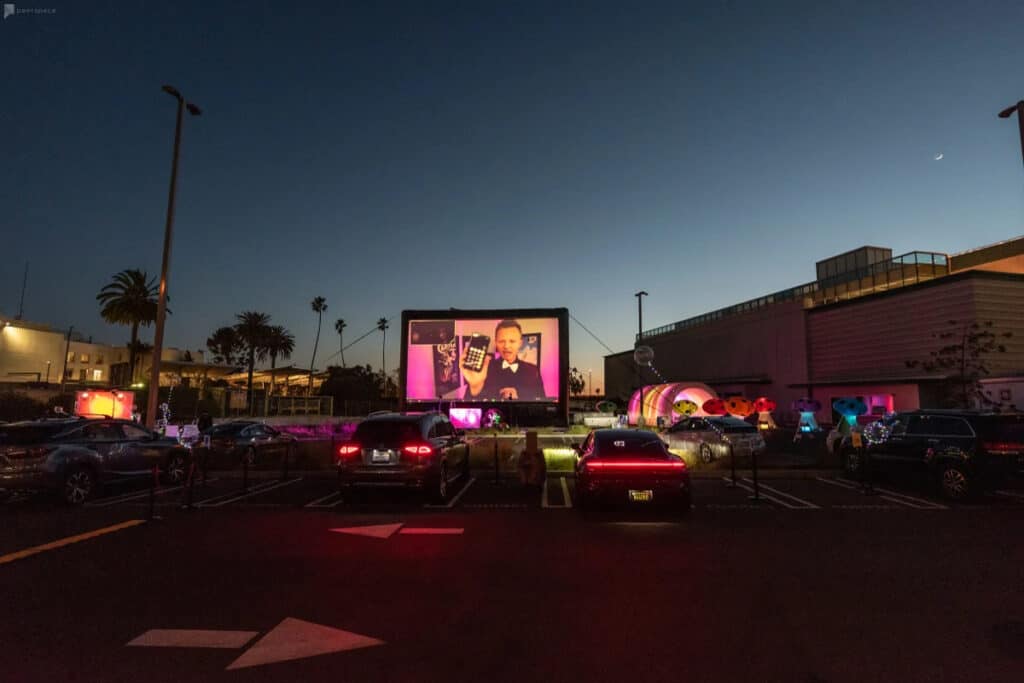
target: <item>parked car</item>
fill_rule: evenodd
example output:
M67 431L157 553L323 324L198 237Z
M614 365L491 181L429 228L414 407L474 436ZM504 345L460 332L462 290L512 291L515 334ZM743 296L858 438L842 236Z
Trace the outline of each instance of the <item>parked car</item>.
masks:
M868 443L863 450L852 449L845 441L846 467L850 473L860 475L866 463L874 473L895 473L924 476L936 485L941 495L952 500L964 500L999 485L1024 466L1024 413L1004 414L965 410L917 410L897 413L889 419L885 432Z
M669 448L692 453L704 463L710 463L717 459L728 457L731 449L738 456L748 456L763 453L766 447L764 439L757 428L749 423L737 418L725 416L709 416L707 417L693 417L679 421L665 432L663 436Z
M598 429L589 433L582 444L573 446L579 456L576 465L576 506L586 514L596 505L611 503L635 505L669 505L685 515L692 505L692 492L688 470L683 459L669 452L659 435L652 431L620 429Z
M339 481L343 493L349 493L356 486L389 486L411 488L425 491L434 501L441 502L448 499L451 484L460 476L469 476L469 450L462 431L456 430L445 414L430 412L418 414L390 413L372 415L358 424L351 440L339 445L336 452Z
M165 439L132 421L107 419L54 419L0 425L0 489L15 490L46 490L56 492L66 503L77 505L92 497L101 485L119 480L151 476L153 466L159 467L164 481L170 484L180 483L185 479L188 451L173 439Z
M282 432L268 425L253 421L243 420L237 420L217 424L203 432L203 437L209 437L209 447L199 449L199 455L209 457L210 466L233 466L242 462L252 467L267 462L279 461L286 456L292 461L294 460L297 439L293 435Z

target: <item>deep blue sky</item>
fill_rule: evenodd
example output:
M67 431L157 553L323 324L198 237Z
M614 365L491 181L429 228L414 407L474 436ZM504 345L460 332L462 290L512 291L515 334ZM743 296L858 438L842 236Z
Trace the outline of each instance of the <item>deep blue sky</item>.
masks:
M813 279L815 261L864 244L952 252L1024 234L1024 181L1016 125L994 115L1024 95L1024 3L720 2L615 3L511 2L321 3L60 2L41 0L20 6L55 8L49 16L18 15L0 23L2 160L0 167L0 312L16 313L24 260L32 261L24 317L121 343L129 333L101 322L93 296L115 271L136 267L159 273L175 104L159 87L170 82L205 109L202 118L186 120L171 283L170 345L202 349L209 333L244 309L262 310L296 333L296 362L308 363L316 322L308 301L322 294L329 303L321 349L338 349L332 321L343 316L352 340L383 316L395 318L387 340L388 367L398 365L398 316L403 308L565 306L616 351L631 347L636 327L635 290L646 289L645 327L657 326ZM571 363L593 370L598 388L604 349L571 323ZM380 364L379 333L346 352L346 361Z

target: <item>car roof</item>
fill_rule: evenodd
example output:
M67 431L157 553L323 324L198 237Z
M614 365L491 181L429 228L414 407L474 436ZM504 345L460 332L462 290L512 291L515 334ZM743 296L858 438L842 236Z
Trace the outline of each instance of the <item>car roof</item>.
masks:
M605 438L626 437L641 434L647 436L653 436L658 439L657 434L650 430L627 429L619 428L603 428L593 430L595 438L599 436Z
M435 411L419 413L398 412L376 413L370 415L365 418L364 422L373 421L390 421L419 422L427 418L438 417L446 417L442 414Z

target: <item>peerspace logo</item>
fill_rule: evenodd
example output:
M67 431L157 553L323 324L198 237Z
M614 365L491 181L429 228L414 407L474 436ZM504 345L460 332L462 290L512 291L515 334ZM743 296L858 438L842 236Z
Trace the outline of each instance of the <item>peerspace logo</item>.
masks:
M5 20L9 17L17 15L23 15L28 14L39 15L56 14L56 8L27 8L17 9L14 3L3 3L3 19Z
M3 19L6 20L10 16L15 15L15 5L12 3L5 3L3 6Z

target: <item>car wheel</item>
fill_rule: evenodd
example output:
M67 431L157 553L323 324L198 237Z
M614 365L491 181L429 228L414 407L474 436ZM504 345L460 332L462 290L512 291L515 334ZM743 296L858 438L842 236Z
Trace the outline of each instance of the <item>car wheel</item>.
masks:
M973 492L972 487L972 483L968 474L961 468L955 465L947 465L940 470L939 477L939 485L942 495L948 499L954 501L962 501L968 499Z
M165 466L164 477L165 484L176 485L180 484L185 480L186 472L186 461L184 456L180 453L173 453L168 459Z
M703 463L709 464L715 460L714 455L709 445L702 443L699 450L700 458Z
M256 463L257 456L256 453L256 449L253 447L248 447L243 456L243 464L253 467Z
M95 474L89 468L76 466L69 469L65 476L61 494L62 500L69 505L81 505L89 499L92 494L96 484Z
M446 503L448 496L448 473L447 462L441 462L438 476L433 488L432 495L436 503Z

